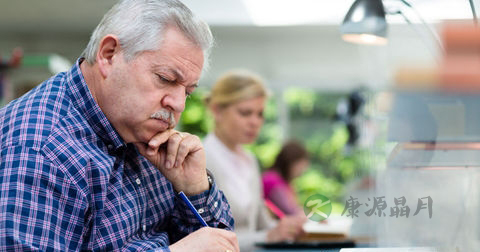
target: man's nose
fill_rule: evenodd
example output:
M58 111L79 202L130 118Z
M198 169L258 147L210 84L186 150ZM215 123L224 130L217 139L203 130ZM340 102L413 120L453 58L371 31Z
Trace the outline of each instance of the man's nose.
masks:
M185 100L186 98L185 87L179 85L168 89L162 100L162 106L166 108L170 108L172 111L177 112L182 112L185 108Z

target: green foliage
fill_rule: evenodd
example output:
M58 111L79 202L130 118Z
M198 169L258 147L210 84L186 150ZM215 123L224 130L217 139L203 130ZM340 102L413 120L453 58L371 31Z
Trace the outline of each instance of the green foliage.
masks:
M288 89L284 96L289 108L289 113L291 121L291 137L302 140L310 154L311 167L309 171L295 181L293 185L297 192L301 202L313 194L318 193L322 194L337 202L341 201L344 186L355 178L367 174L368 169L362 161L368 153L361 150L354 149L348 154L344 151L349 137L345 125L335 121L336 108L340 100L344 98L347 94L323 93L317 93L309 91L297 89Z
M194 134L202 138L209 132L213 130L213 120L208 114L207 109L203 101L203 97L206 95L206 91L198 90L191 95L186 101L186 106L179 123L181 130Z
M347 94L323 93L318 93L308 90L290 89L284 92L284 99L288 106L288 113L290 121L290 137L303 142L309 152L311 164L309 170L300 177L294 180L293 186L298 193L298 197L300 205L311 195L317 193L327 196L335 202L336 212L343 210L342 193L345 184L368 173L365 159L369 154L367 150L353 149L347 154L344 149L348 139L348 133L344 125L335 121L336 108L339 101L344 98ZM275 96L268 100L264 113L265 117L265 123L256 142L246 147L252 151L258 159L261 167L265 169L271 166L282 145L282 130L278 122L278 114ZM182 130L203 137L209 132L213 130L213 120L207 111L202 100L206 92L201 90L196 92L188 100L180 124Z
M340 182L332 178L325 177L320 171L322 168L315 164L312 164L310 169L301 176L297 178L293 181L293 186L297 189L298 199L300 204L306 201L307 198L314 194L321 194L333 200L337 200L338 196L342 192L343 186Z

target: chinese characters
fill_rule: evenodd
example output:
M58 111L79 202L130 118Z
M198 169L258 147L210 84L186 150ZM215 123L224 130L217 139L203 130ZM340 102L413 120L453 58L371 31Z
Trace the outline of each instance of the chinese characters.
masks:
M364 214L369 217L373 215L380 217L386 217L388 212L387 209L387 203L384 196L378 197L373 197L373 204L371 199L368 197L368 202L364 203L360 203L357 198L350 196L350 198L346 200L344 211L342 212L342 216L347 215L345 216L353 218L359 217L360 209L359 211L360 206L365 205L365 207L369 208ZM407 199L403 196L398 198L394 198L394 202L395 206L390 207L390 213L389 217L393 217L397 218L402 217L408 218L410 214L410 207L406 205ZM433 199L430 196L419 198L418 199L415 213L412 215L414 216L418 215L420 211L424 209L428 210L428 214L430 219L432 218L433 214L432 207L433 209Z

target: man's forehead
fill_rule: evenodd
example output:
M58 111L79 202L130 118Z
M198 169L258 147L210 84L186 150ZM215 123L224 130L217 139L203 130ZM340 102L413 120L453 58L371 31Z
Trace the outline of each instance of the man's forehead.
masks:
M199 79L202 72L204 61L204 52L201 47L200 47L194 43L181 31L174 27L167 27L163 34L163 38L157 50L151 54L152 58L150 59L155 67L160 69L175 77L176 81L185 84L190 85L198 82Z

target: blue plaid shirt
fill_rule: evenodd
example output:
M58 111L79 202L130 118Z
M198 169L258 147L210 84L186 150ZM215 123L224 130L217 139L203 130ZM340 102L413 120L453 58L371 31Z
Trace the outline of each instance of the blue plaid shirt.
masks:
M169 251L167 246L202 226L174 190L171 183L130 144L126 144L115 130L94 100L86 84L79 66L83 59L79 59L70 71L58 74L0 110L0 250L35 250L50 251L95 250L101 251L122 250L133 251L154 249ZM189 198L210 227L233 229L233 220L227 200L214 184L211 189Z

